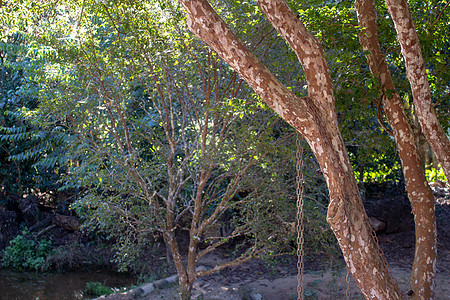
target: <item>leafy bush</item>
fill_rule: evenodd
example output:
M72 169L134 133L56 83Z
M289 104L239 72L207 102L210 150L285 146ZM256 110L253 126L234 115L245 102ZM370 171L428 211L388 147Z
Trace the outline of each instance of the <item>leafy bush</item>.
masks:
M46 263L47 258L52 252L52 242L48 240L44 239L37 241L31 234L28 229L23 230L21 235L16 236L10 243L10 245L6 249L2 251L2 262L3 266L11 267L20 270L32 270L39 271L37 270L45 271L48 267Z
M85 293L88 295L95 296L97 297L103 295L108 295L113 293L113 290L110 288L106 286L105 286L99 282L90 282L86 283Z

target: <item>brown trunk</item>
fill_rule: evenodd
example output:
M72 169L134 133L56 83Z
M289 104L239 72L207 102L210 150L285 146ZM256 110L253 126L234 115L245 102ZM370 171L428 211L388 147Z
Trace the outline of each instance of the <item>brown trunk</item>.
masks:
M330 190L330 201L327 219L337 238L341 247L350 272L367 299L400 299L398 287L388 269L384 258L380 253L379 248L373 237L363 206L346 150L338 127L334 104L334 99L328 67L319 43L315 37L310 34L284 1L257 1L261 8L277 30L289 43L299 57L308 80L309 88L309 97L301 98L289 91L247 48L231 31L205 0L179 0L187 10L187 22L190 30L219 54L253 89L266 103L305 137L318 160Z
M359 26L363 28L360 34L360 41L364 50L369 51L367 56L371 71L378 81L382 91L382 105L389 123L392 127L403 169L408 194L413 210L415 218L416 240L416 249L413 270L411 277L411 289L413 293L413 298L420 299L431 299L433 294L433 286L435 274L436 250L436 235L434 203L434 198L432 192L427 183L422 163L416 144L414 133L404 110L402 101L399 94L396 90L379 43L376 12L374 0L356 0L355 4L358 14Z
M431 97L431 93L424 62L422 55L420 43L409 8L408 3L404 0L386 0L387 7L392 18L397 32L398 40L401 46L401 50L405 61L407 76L410 83L414 100L414 105L422 130L434 152L440 162L446 176L448 182L450 183L450 142L438 120L435 112Z
M189 278L188 273L184 264L182 260L182 257L179 251L178 244L173 234L175 230L163 232L163 236L166 246L168 246L172 255L173 259L179 278L180 291L181 299L186 300L191 299L191 295L192 291L193 281L191 282Z

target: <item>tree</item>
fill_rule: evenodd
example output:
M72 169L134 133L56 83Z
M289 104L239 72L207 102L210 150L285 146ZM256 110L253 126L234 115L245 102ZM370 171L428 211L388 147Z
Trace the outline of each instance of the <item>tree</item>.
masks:
M55 60L59 63L70 65L65 71L67 82L54 82L57 98L49 94L47 105L57 122L65 123L80 140L76 147L83 168L72 169L80 174L88 174L86 183L95 187L86 195L83 209L90 214L89 205L98 207L96 217L111 217L103 225L113 224L113 216L119 216L126 228L149 228L161 232L174 258L180 277L180 284L184 298L188 298L193 281L200 273L195 270L196 259L204 253L200 246L201 235L221 217L245 202L233 199L245 170L255 170L263 155L255 155L257 146L270 135L262 129L255 137L244 129L256 114L253 108L234 101L244 79L265 102L304 136L317 158L329 187L330 197L328 220L342 248L348 267L366 297L395 299L401 295L372 235L361 201L345 146L339 129L331 78L321 45L283 0L257 1L261 10L298 57L308 84L308 96L302 97L285 87L243 43L236 37L205 0L189 1L180 0L188 12L188 24L191 30L219 54L241 76L239 80L209 53L206 60L198 56L204 51L192 51L194 43L175 38L175 33L184 38L180 16L171 1L162 1L153 6L112 1L100 4L83 1L76 17L64 19L55 25L59 31L44 36L63 54ZM366 7L368 1L355 1L360 10L359 22L364 27L360 39L367 53L371 70L375 78L372 82L382 93L380 104L395 135L417 223L417 248L412 287L416 297L431 297L435 257L434 218L432 196L424 178L412 131L382 53L377 37L374 7ZM188 264L183 264L175 233L181 222L189 229ZM419 56L416 78L411 79L413 91L425 79L423 64ZM402 37L399 33L399 40L405 39L404 49L410 44L417 45L417 37ZM144 206L147 215L152 217L150 223L139 223ZM156 26L148 20L163 19L167 23ZM247 26L236 25L237 30L244 35ZM247 8L255 6L246 2L236 1ZM416 108L421 104L432 105L428 96ZM244 234L251 225L241 223ZM203 107L197 99L204 99L207 105ZM228 81L229 85L225 88L220 84ZM209 244L206 249L210 251L215 247ZM414 55L421 56L415 46ZM325 53L332 55L331 46ZM177 64L191 69L176 68ZM411 21L410 16L404 15L405 20ZM409 32L415 29L408 24ZM251 139L250 145L242 142ZM97 8L100 14L92 13Z
M283 218L269 217L279 214L280 209L270 203L258 204L256 200L262 198L259 191L265 188L261 181L258 188L252 187L248 177L261 172L262 166L269 161L266 156L279 156L277 145L285 142L287 136L272 133L280 120L260 102L252 100L253 96L232 71L208 48L191 41L191 36L181 31L185 22L169 6L137 2L116 2L109 5L85 1L77 19L78 32L67 32L70 22L63 20L55 25L62 26L43 39L57 52L50 67L65 66L56 73L62 75L47 79L48 90L41 99L40 114L48 116L50 121L63 124L74 137L71 154L79 163L70 167L68 187L76 187L84 190L83 197L73 206L85 220L85 226L96 229L116 238L118 250L135 250L119 253L117 260L125 265L130 254L136 254L138 243L154 235L161 236L170 252L178 274L182 299L190 299L193 282L198 278L246 261L257 255L273 249L287 235L289 228ZM238 236L245 236L250 246L237 256L209 270L196 270L197 264L202 257ZM188 243L181 242L180 234ZM276 179L276 174L272 174L270 180Z
M304 70L308 83L308 97L301 98L292 93L282 84L275 77L231 31L212 8L207 1L181 1L187 12L189 29L219 54L254 90L270 107L304 136L316 156L329 187L330 201L327 219L339 242L349 270L367 299L397 299L401 297L398 287L390 273L375 241L363 207L350 162L338 127L330 76L327 64L320 44L316 38L307 31L305 27L284 1L256 1L269 20L298 56Z
M431 96L430 87L418 35L416 31L408 4L405 0L387 0L386 2L391 16L394 22L406 66L407 76L410 83L417 115L423 132L442 166L448 182L450 183L450 142L437 118ZM440 16L435 21L437 22Z
M379 42L377 26L377 13L374 1L364 1L356 0L355 4L358 14L359 25L362 29L360 35L361 44L367 53L370 70L376 78L381 91L381 103L385 114L392 129L402 163L408 196L415 216L416 248L414 263L410 281L413 299L429 299L433 297L433 288L437 251L435 211L434 206L434 196L427 182L419 153L416 144L416 138L404 109L402 100L394 84L387 64Z
M109 5L86 1L80 6L73 5L69 11L66 6L51 7L53 19L47 25L53 29L43 33L39 26L40 15L48 15L46 8L28 13L39 21L30 30L40 33L34 42L48 46L54 54L46 59L45 68L52 72L42 72L39 105L35 113L48 128L63 127L71 138L62 156L72 158L63 162L48 155L50 162L66 163L68 170L63 188L78 188L82 197L72 206L83 219L85 228L106 234L116 240L117 262L124 267L153 236L162 236L171 254L178 273L183 298L189 298L195 279L249 259L259 253L272 255L279 245L288 243L292 229L295 201L292 180L295 169L293 145L295 135L290 127L259 101L233 72L207 48L191 41L192 36L185 32L180 14L170 5L117 1ZM238 236L245 236L246 252L210 270L195 270L199 259ZM320 206L312 215L325 212L324 197L317 201ZM318 186L325 189L321 178L306 193L314 193ZM320 225L311 232L322 231L323 225L315 217L311 223ZM180 235L187 236L188 244L180 243ZM321 241L330 242L321 232ZM260 44L265 34L254 42ZM28 15L24 7L18 12Z

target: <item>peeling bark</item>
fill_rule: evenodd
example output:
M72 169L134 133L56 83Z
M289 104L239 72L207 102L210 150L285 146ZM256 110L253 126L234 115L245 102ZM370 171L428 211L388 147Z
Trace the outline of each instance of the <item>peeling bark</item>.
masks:
M431 97L431 93L421 49L419 38L417 34L408 4L406 0L386 0L387 7L392 18L397 32L398 40L401 46L401 51L405 61L407 76L411 86L416 111L422 130L434 152L442 167L446 176L448 182L450 183L450 142L436 116Z
M367 299L401 299L397 284L388 270L386 261L380 253L378 245L373 237L367 217L365 213L349 159L338 126L335 109L333 92L328 67L319 42L307 30L302 23L289 8L285 1L257 1L262 10L278 31L288 42L297 54L307 77L309 89L309 96L304 98L297 97L284 86L231 31L206 0L180 0L187 12L187 23L190 30L219 54L253 89L270 107L304 136L317 158L329 187L330 201L327 219L339 242L349 269L356 282Z
M415 136L405 112L401 98L395 87L379 43L376 12L374 0L356 0L355 5L358 15L358 22L362 29L359 36L363 49L369 53L367 57L371 71L378 81L382 92L382 105L387 119L393 130L394 136L401 161L409 199L415 215L416 249L410 286L413 292L412 299L432 299L435 275L436 251L436 232L434 198L425 176L420 156L415 141Z

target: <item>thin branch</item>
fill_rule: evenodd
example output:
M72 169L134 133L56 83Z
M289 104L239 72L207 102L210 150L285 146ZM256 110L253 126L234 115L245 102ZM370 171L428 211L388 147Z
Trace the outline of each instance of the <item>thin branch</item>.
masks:
M264 248L257 250L252 249L250 252L247 252L238 258L235 259L228 262L217 265L213 268L209 270L205 270L199 271L196 272L195 278L198 278L204 276L210 275L214 273L224 269L228 267L236 266L240 264L248 261L268 249L268 247L264 247Z
M429 35L433 28L442 16L446 8L450 5L450 1L448 2L447 2L443 9L440 12L437 17L434 21L430 26L428 30L428 35Z

